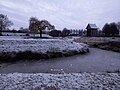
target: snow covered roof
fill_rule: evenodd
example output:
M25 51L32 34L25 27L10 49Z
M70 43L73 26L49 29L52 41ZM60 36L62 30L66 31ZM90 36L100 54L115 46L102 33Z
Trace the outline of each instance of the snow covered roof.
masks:
M87 29L97 29L99 28L95 25L97 24L88 24L86 28Z

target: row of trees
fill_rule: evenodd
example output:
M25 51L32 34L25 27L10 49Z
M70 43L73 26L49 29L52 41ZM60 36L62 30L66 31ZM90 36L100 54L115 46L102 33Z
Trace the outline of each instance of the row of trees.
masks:
M45 30L47 26L47 29L52 30L56 29L55 28L53 24L52 26L47 20L38 20L37 18L33 17L30 18L29 28L30 32L35 32L35 33L39 32L40 33L40 37L42 37L42 30ZM0 15L0 35L2 35L2 33L1 32L5 30L8 30L6 29L14 24L8 19L7 15L1 14ZM15 31L14 29L13 31ZM22 28L21 29L22 31Z
M81 29L82 30L73 29L69 29L65 28L62 30L53 30L49 32L49 35L55 37L63 36L61 37L70 36L81 36L86 32Z
M65 27L62 31L60 30L53 30L49 32L49 36L50 35L54 37L57 37L62 36L63 37L71 35L70 34L70 30L69 30L66 28Z
M118 36L119 35L120 23L120 22L118 23L113 23L115 22L109 24L107 23L105 24L102 30L102 31L105 35L106 36Z
M60 34L60 32L62 36L66 36L70 35L71 32L72 31L66 28L64 28L62 32L61 31L57 31L55 28L55 26L50 24L47 20L38 20L37 18L33 17L31 17L29 21L29 28L30 32L34 32L32 33L36 32L34 33L39 32L40 33L40 37L42 37L42 31L46 29L47 28L49 30L53 30L50 32L50 36L51 35L59 36ZM104 35L105 36L118 36L120 28L120 22L116 23L115 22L108 24L107 22L103 27L102 32ZM9 27L13 25L13 23L8 19L7 15L0 14L0 36L2 31L7 29ZM82 33L85 31L80 31L77 33Z

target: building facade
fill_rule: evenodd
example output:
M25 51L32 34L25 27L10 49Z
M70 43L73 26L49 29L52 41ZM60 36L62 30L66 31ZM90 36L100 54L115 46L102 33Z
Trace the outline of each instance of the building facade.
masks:
M87 36L98 36L98 26L97 28L96 24L88 24L86 28L87 30Z

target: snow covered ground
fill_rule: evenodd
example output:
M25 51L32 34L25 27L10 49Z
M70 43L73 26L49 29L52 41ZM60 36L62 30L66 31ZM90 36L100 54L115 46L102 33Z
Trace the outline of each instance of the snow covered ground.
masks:
M30 38L26 39L28 38L25 39L21 37L12 37L2 36L4 37L0 37L0 52L10 52L29 51L41 53L45 53L49 51L52 52L54 51L55 52L71 51L74 50L72 51L77 51L79 52L85 50L86 50L86 45L81 43L82 44L74 42L70 40L60 39L34 39Z
M0 74L0 90L120 90L120 73L81 73L63 74L43 74L45 73L29 74L18 73L14 73L12 74Z
M8 74L0 74L0 90L120 90L120 73L76 73L64 74L66 73L60 74L54 74L36 73L37 74L30 73L32 74L24 73L10 73ZM4 36L6 37L0 37L0 52L16 52L23 51L21 52L28 51L29 51L41 53L46 53L47 51L52 52L64 52L68 51L68 52L73 50L74 51L80 52L82 51L86 51L87 47L87 45L86 44L73 42L72 40L64 39L34 39L30 38L14 37L8 37Z

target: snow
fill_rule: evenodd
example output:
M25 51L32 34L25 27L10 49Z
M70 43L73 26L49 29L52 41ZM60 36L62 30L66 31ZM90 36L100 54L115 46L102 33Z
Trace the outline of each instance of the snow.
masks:
M4 37L0 37L0 52L10 52L29 51L41 53L47 53L45 52L50 51L51 53L51 51L55 52L59 51L60 52L66 51L70 51L74 50L78 52L85 50L86 50L87 46L87 45L80 43L73 42L72 40L64 39L38 39L26 38L11 36L13 37L2 36Z
M38 37L40 36L40 34L36 34L28 33L19 33L7 32L2 32L2 35L7 37L11 36L9 37L22 37L27 35L25 34L29 34L29 36L33 36ZM46 34L42 34L43 37L53 38L51 36Z
M120 73L85 73L87 72L81 73L73 73L67 74L63 72L63 74L54 74L36 73L30 73L32 74L24 73L14 73L4 74L0 74L0 90L41 90L120 90ZM58 52L56 51L62 52L66 51L75 50L79 52L86 49L87 47L87 45L82 43L77 43L73 41L70 39L37 39L18 37L0 37L0 52L14 52L25 51L29 51L41 53L45 53L48 51L53 51ZM51 71L59 71L56 69L51 69ZM60 70L63 71L63 69Z
M90 28L94 29L98 29L97 28L96 24L89 24L90 26Z
M120 73L88 73L84 72L86 73L78 73L64 74L48 74L42 73L30 74L16 73L4 74L0 74L0 90L21 90L19 89L26 90L120 90Z

